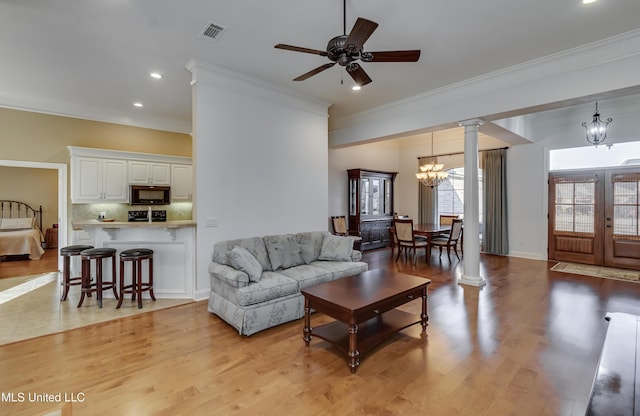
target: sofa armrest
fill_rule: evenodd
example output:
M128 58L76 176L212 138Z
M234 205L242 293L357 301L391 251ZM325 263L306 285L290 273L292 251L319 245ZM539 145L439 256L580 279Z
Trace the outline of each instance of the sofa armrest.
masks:
M224 282L229 285L237 288L244 287L249 285L249 276L245 272L232 268L232 267L215 262L211 262L209 266L209 271L212 277Z
M351 257L351 261L356 262L357 262L361 261L362 257L362 255L361 251L357 250L352 250Z

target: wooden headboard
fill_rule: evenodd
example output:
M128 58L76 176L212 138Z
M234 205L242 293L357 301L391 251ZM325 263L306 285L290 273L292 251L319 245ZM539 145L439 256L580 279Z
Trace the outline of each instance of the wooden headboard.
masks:
M18 218L35 217L37 227L42 230L42 206L39 207L39 210L35 210L32 206L22 202L9 200L0 200L0 218Z

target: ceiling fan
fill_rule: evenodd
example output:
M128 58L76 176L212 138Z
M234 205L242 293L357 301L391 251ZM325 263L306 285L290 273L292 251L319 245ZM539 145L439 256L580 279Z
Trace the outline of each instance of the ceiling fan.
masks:
M346 31L346 0L343 0L343 35L336 36L329 41L325 51L283 44L276 44L275 48L319 55L328 57L331 61L295 78L294 81L303 81L327 69L333 67L336 63L344 67L349 74L359 86L363 86L373 81L356 61L369 62L417 62L420 56L420 50L410 50L367 52L363 51L363 45L379 25L372 21L359 17L348 35Z

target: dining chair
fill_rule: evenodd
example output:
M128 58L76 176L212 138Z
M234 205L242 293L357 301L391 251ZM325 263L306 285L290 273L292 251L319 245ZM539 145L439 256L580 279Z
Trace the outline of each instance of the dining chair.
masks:
M439 215L439 221L440 225L450 225L452 224L454 219L458 219L459 217L459 215L446 215L442 214L444 215Z
M406 259L408 252L412 255L414 265L416 264L417 256L417 248L424 248L426 255L428 245L426 240L420 238L416 238L413 231L413 219L394 219L394 230L398 249L398 253L396 257L397 262L401 254L404 251Z
M454 222L452 221L459 218L459 215L451 215L441 214L443 215L439 215L439 224L442 225L450 225ZM443 238L444 237L449 235L450 231L451 230L442 233Z
M362 240L360 236L355 235L351 235L348 231L347 227L346 216L332 216L331 218L333 230L333 234L339 236L346 236L350 237L354 240L353 249L357 250L361 250L361 242Z
M332 216L331 219L332 220L333 232L334 235L346 236L348 235L347 230L346 216Z
M451 229L449 235L447 236L436 237L431 240L431 244L434 246L438 246L440 251L439 256L440 258L442 254L443 247L447 247L447 253L449 260L451 260L450 253L452 246L454 250L457 258L460 259L457 248L458 243L461 238L463 227L463 219L454 219L452 223Z

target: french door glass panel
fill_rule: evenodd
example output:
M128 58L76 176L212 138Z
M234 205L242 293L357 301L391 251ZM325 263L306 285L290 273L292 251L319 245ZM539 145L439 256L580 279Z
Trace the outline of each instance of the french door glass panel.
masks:
M592 235L594 231L595 182L581 183L569 183L556 183L555 186L555 232L583 233Z
M640 178L634 181L633 178L619 178L626 181L617 181L614 175L613 184L613 213L613 238L616 239L622 238L627 239L640 239L639 226L639 192Z

